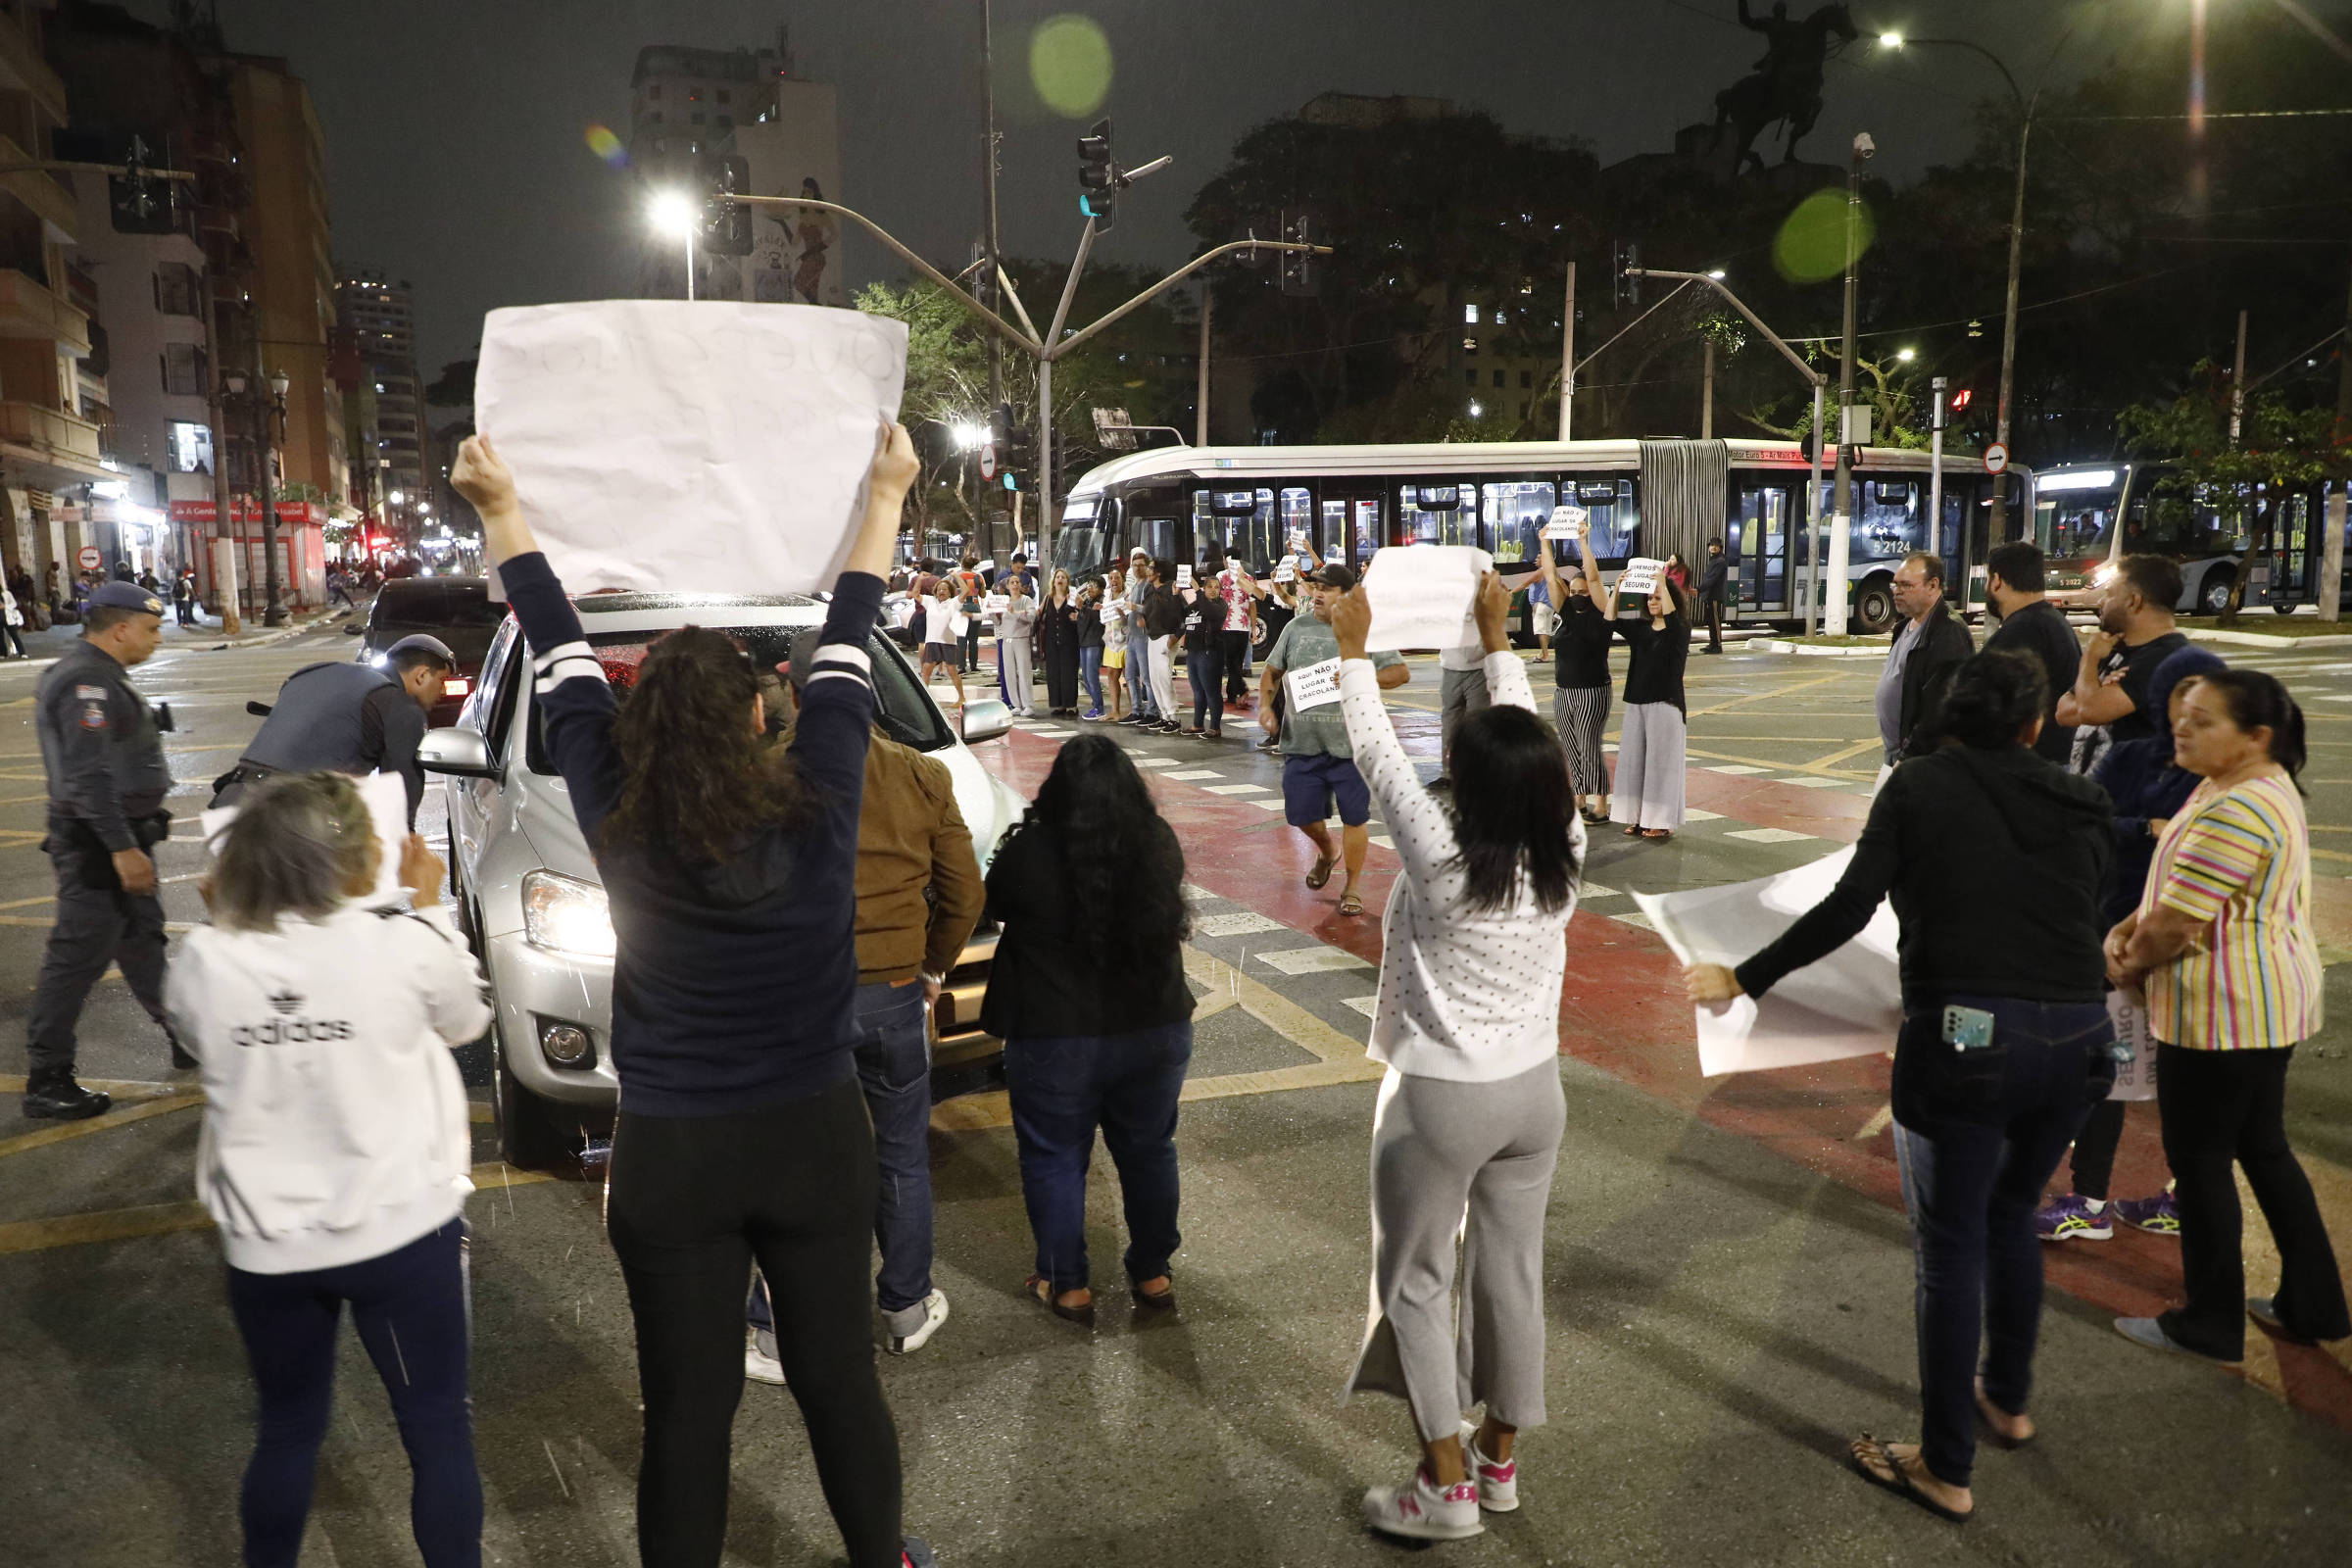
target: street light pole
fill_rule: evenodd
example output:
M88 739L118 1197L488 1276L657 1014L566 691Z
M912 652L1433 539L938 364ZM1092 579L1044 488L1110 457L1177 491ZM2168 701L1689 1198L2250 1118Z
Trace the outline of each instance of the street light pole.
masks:
M277 546L277 522L271 475L271 421L281 413L288 381L282 372L272 376L263 374L261 335L257 329L253 347L254 359L251 408L255 418L260 468L258 482L265 557L263 622L269 626L284 625L288 616L281 600L282 584Z
M999 216L997 192L997 138L993 91L993 24L991 0L980 0L980 53L983 111L983 177L986 267L986 278L996 286L1001 275ZM988 335L988 400L992 416L1004 399L1003 340L993 332ZM983 495L979 508L984 553L993 554L994 522L989 510L990 497Z
M1863 164L1875 154L1875 142L1866 131L1854 136L1849 164L1839 394L1840 418L1835 469L1835 499L1828 549L1827 591L1824 609L1828 635L1840 636L1846 633L1852 490L1852 453L1857 437L1854 404L1856 377L1857 274L1859 246L1860 185Z

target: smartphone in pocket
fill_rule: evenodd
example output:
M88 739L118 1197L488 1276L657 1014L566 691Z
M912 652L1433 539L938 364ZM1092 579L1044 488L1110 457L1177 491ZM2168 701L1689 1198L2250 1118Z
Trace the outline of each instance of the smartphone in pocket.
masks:
M1958 1051L1987 1050L1993 1043L1995 1018L1988 1010L1953 1004L1943 1008L1941 1040Z

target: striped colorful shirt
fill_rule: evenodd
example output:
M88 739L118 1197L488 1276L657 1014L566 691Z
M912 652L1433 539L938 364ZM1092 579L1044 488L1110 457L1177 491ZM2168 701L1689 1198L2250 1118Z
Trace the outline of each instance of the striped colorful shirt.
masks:
M2198 1050L2282 1049L2314 1035L2322 1024L2323 974L2310 923L2311 878L2308 831L2301 800L2289 778L2257 777L2222 791L2202 782L2167 827L2156 851L2138 914L2144 919L2161 905L2206 926L2180 957L2148 973L2146 987L2152 1032L2162 1042Z

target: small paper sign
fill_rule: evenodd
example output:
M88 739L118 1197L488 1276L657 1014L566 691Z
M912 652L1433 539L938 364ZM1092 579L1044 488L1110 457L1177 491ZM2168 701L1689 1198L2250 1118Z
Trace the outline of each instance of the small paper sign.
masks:
M1296 564L1292 559L1287 557L1277 564L1272 575L1272 580L1277 583L1288 584L1296 581L1298 576Z
M1589 512L1581 507L1562 505L1554 508L1542 536L1549 540L1573 542L1579 538L1583 527L1589 517Z
M1336 658L1285 673L1290 709L1298 711L1330 705L1341 701L1338 682L1341 661Z
M1120 617L1120 612L1112 607L1106 605L1099 611L1099 617L1102 623L1107 627L1115 624Z
M1174 585L1178 590L1192 588L1194 585L1193 568L1188 564L1181 564L1177 567Z
M1663 573L1665 564L1662 561L1649 558L1632 558L1618 581L1617 591L1620 596L1645 599L1655 591Z
M984 614L992 616L1002 615L1009 608L1010 596L1005 594L991 594L984 597L982 607Z

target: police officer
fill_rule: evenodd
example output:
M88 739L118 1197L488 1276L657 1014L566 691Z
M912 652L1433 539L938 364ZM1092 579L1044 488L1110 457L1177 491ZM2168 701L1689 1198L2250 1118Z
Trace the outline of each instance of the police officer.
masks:
M75 1029L87 994L112 961L119 965L136 1000L159 1024L164 1023L165 924L151 848L168 837L170 818L162 805L172 787L155 713L129 680L127 670L149 659L161 644L163 602L134 583L112 580L92 590L83 636L43 675L36 692L36 721L49 797L44 848L57 877L57 912L30 1007L27 1079L22 1107L27 1116L79 1120L105 1112L111 1098L75 1082ZM194 1066L173 1041L174 1065Z
M400 773L406 782L410 826L422 798L424 775L416 755L428 714L458 663L452 649L434 637L420 634L405 637L386 650L383 665L341 662L308 665L287 678L268 717L234 769L219 781L214 806L231 805L246 784L277 772L328 770L361 775L380 769Z

